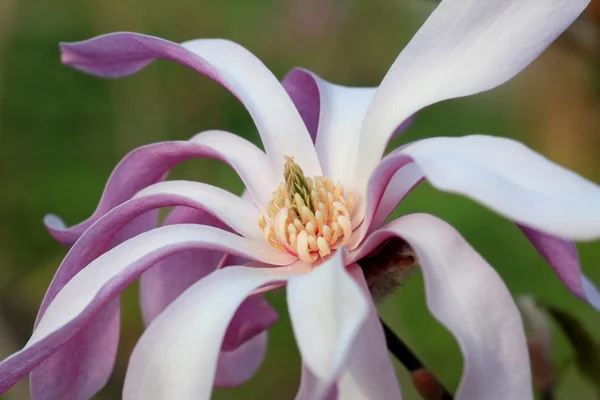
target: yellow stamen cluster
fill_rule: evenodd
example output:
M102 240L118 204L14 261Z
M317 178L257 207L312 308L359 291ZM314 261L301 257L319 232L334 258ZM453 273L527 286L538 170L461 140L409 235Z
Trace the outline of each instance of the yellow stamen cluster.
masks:
M351 192L345 197L343 186L338 182L335 186L329 178L317 176L313 179L306 177L298 164L291 157L287 157L284 172L285 182L280 184L266 208L266 214L261 214L258 222L269 244L277 249L284 250L306 262L314 262L320 257L326 256L349 239L352 232L350 217L353 203L353 196Z

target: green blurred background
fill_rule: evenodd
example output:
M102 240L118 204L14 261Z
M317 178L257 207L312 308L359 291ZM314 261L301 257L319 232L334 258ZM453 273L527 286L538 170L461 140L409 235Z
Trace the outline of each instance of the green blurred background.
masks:
M58 213L71 225L87 217L94 209L112 168L127 152L140 145L163 140L186 139L203 130L217 128L231 131L258 142L253 122L235 98L218 85L188 69L162 61L127 79L99 80L60 65L57 42L80 40L107 32L123 30L143 32L179 41L203 37L224 37L239 42L260 57L280 78L295 65L309 68L330 81L348 85L377 85L394 59L436 4L432 1L304 0L139 1L0 0L0 207L0 359L22 346L27 340L43 294L66 251L46 234L41 221L46 212ZM585 21L580 21L519 77L493 92L436 105L420 113L412 127L392 145L422 137L486 133L518 138L546 156L600 183L599 98L595 52L598 34L595 2ZM438 192L424 183L396 212L428 211L452 223L497 270L515 295L531 293L577 315L600 343L600 315L566 291L556 276L534 251L514 225L469 200ZM418 274L379 306L382 316L453 391L460 380L461 357L453 337L430 316L424 303L422 279ZM293 399L299 380L299 357L285 309L285 293L273 293L269 297L283 318L272 330L267 358L254 380L237 389L215 390L215 399ZM119 358L112 379L97 399L118 399L129 355L142 329L135 286L123 293L123 324ZM201 180L241 193L242 183L231 169L214 160L196 160L177 167L170 177ZM571 366L561 374L558 399L595 399L594 391ZM583 267L594 281L600 284L600 243L584 243L579 245ZM571 352L562 334L555 329L554 358L558 366L569 359ZM1 398L13 400L29 398L25 380ZM406 399L417 399L406 372L397 364Z

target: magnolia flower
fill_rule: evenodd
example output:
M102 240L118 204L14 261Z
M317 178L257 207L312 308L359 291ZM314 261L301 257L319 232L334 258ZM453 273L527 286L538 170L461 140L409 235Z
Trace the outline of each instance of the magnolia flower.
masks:
M58 241L72 246L47 291L31 338L24 348L0 363L0 394L30 372L33 399L90 398L105 384L114 362L119 330L118 294L141 275L141 304L147 327L131 356L123 392L124 399L209 399L213 386L235 385L248 379L263 359L267 329L277 317L259 294L286 284L289 313L304 365L298 398L397 399L401 396L368 287L378 276L362 259L375 257L393 239L406 260L417 260L424 275L429 310L456 338L464 356L463 373L456 399L533 399L525 335L517 307L497 273L451 226L430 214L405 215L383 226L387 217L412 188L425 179L440 190L462 194L513 220L573 293L600 309L600 295L581 273L573 241L600 238L600 188L512 140L490 136L440 137L411 142L381 158L391 136L421 109L436 102L489 90L511 79L541 53L586 8L587 0L444 0L400 54L378 88L353 88L334 85L305 70L293 70L281 84L259 60L239 45L225 40L195 40L181 44L134 33L116 33L62 46L62 62L88 73L109 78L132 74L159 58L181 63L219 82L244 104L256 124L265 152L236 135L221 131L202 132L188 141L164 142L140 148L127 155L112 173L95 213L87 220L68 229L56 216L45 219L49 230ZM230 164L246 184L246 194L241 197L199 182L162 181L171 166L193 157L213 157ZM176 207L162 226L152 230L159 207Z

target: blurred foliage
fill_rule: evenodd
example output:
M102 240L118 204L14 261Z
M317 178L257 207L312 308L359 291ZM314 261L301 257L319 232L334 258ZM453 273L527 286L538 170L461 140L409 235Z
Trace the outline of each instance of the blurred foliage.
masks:
M545 307L549 314L557 324L565 335L574 353L574 361L579 371L589 382L595 389L599 397L600 395L600 356L599 345L595 342L593 337L577 319L568 313L563 311L559 308L546 304Z
M0 358L26 343L42 296L65 251L46 234L40 220L46 212L55 212L72 224L85 218L93 211L112 168L131 149L150 142L188 138L200 131L219 127L259 142L252 121L237 100L218 85L186 68L160 61L134 76L118 80L99 80L61 66L57 46L59 41L75 41L111 31L128 30L157 35L176 41L202 37L226 37L247 46L280 78L295 65L309 68L330 81L350 85L377 85L394 59L435 5L427 0L385 0L377 3L364 0L289 0L153 1L129 0L122 2L54 0L0 0L0 259ZM597 75L588 57L560 41L511 83L488 93L435 105L420 113L412 127L390 146L425 137L479 132L518 138L543 154L597 182L600 150L598 139L598 92L592 88ZM548 300L574 315L600 341L600 316L590 307L571 295L513 224L465 198L438 192L424 183L400 206L395 215L418 211L432 213L451 222L498 271L514 294L529 293ZM379 307L383 317L450 389L455 389L460 378L461 357L453 337L430 316L425 305L422 280L418 274ZM285 309L284 292L268 296L283 318L271 331L268 358L254 380L237 389L215 391L215 399L246 398L292 399L299 381L299 357ZM123 293L122 337L114 376L97 399L118 399L129 355L142 329L135 286ZM240 193L243 184L231 169L213 160L196 160L176 167L170 177L201 180ZM558 399L594 399L594 392L579 375L568 372L558 389ZM600 284L600 245L596 243L580 244L581 262L592 280ZM570 357L566 339L557 333L556 362ZM417 399L406 373L398 368L406 399ZM4 396L11 400L28 398L24 382Z

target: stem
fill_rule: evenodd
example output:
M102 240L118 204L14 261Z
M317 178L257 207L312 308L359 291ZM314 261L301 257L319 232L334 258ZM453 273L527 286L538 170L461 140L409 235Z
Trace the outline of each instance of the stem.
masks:
M421 370L428 370L419 359L412 351L391 329L383 320L380 320L383 328L388 349L407 370L411 373ZM439 400L453 400L453 396L437 381L442 391L441 396ZM550 397L546 400L552 400Z
M553 388L549 388L540 393L540 399L543 400L555 400L555 398Z

